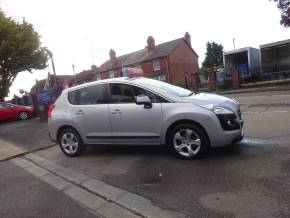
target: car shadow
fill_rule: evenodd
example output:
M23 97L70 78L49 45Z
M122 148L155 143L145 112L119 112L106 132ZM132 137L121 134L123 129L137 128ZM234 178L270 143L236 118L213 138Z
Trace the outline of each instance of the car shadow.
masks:
M103 155L115 157L114 156L129 156L162 157L160 158L168 157L172 157L176 158L175 156L168 146L163 146L133 145L129 146L119 145L101 145L95 146L91 145L93 146L88 146L87 150L84 155L87 156ZM211 148L206 156L202 158L199 158L200 160L210 158L210 159L223 158L231 157L240 156L244 154L243 149L244 149L244 145L237 143L228 146L217 148Z

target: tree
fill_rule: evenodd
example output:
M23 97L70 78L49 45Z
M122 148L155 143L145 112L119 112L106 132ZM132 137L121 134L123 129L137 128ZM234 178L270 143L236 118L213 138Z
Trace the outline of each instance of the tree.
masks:
M208 70L212 69L216 67L222 67L223 65L223 46L220 44L215 43L217 42L207 42L207 50L205 55L206 55L205 59L202 65L202 67Z
M32 25L28 23L23 19L22 23L19 23L6 16L0 9L0 101L3 101L8 94L9 93L9 89L16 77L18 73L23 71L27 71L32 73L32 70L36 70L43 69L47 66L47 61L48 57L47 55L46 48L41 47L40 37L38 33L34 30Z
M278 8L282 11L281 16L280 24L284 26L285 27L290 27L290 0L272 0L278 3L277 4Z

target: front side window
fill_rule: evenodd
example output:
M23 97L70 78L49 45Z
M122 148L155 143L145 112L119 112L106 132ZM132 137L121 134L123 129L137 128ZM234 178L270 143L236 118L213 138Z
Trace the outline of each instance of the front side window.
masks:
M191 91L180 87L156 80L144 78L138 78L140 79L136 79L135 82L141 85L146 85L148 88L159 91L168 95L172 95L178 97L184 97L188 96L192 93Z
M105 90L105 85L99 84L101 85L96 85L83 88L73 91L68 94L68 99L71 104L78 105L87 105L102 104L107 103L106 95Z
M154 61L153 59L153 67L154 71L156 71L160 70L160 63L159 59L155 59Z
M151 92L141 88L134 86L131 85L114 83L115 84L110 84L110 89L111 93L112 103L135 103L135 96L139 96L144 95L148 96L152 101L154 103L168 102L166 100L155 94Z

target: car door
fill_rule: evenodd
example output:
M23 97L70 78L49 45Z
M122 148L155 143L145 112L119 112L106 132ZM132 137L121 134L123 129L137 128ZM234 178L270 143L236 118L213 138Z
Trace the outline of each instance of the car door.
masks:
M4 120L13 119L17 117L17 115L15 115L15 112L14 107L4 103L0 103L0 120Z
M73 91L68 94L69 101L71 104L71 113L72 119L80 131L82 136L86 140L88 144L106 144L112 142L112 136L110 119L108 111L108 100L106 86L105 84L98 84L91 86L85 87L78 90Z
M151 93L146 90L133 85L118 83L110 83L111 104L109 104L109 112L111 120L113 138L115 144L160 144L160 139L162 127L162 107L160 102L157 96ZM152 107L148 108L143 105L136 105L134 97L140 95L151 95L152 103Z

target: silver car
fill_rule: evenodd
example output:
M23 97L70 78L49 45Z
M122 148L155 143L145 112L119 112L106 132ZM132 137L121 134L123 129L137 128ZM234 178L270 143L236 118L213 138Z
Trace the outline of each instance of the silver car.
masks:
M64 90L61 95L48 111L48 127L51 140L59 143L62 151L68 156L77 156L83 153L87 145L168 145L176 155L185 159L194 159L205 155L210 148L224 146L239 141L243 138L243 121L239 104L236 100L218 95L205 93L198 93L159 81L141 77L137 78L118 78L98 81L77 86Z

